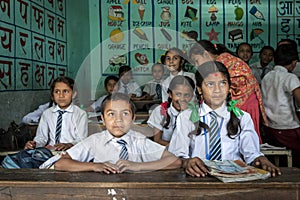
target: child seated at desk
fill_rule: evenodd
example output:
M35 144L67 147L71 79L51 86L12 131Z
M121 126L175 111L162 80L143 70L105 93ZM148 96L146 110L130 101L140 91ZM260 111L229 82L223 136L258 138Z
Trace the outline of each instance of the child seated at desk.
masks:
M116 76L112 75L108 76L107 76L104 81L105 91L106 89L107 94L106 94L102 96L96 101L92 104L85 110L88 112L95 112L99 111L102 103L104 99L107 95L112 93L118 90L118 84L117 84L119 80Z
M146 83L144 87L143 92L146 94L142 97L144 97L144 99L152 99L161 100L162 98L162 81L164 74L164 68L163 64L157 63L156 63L152 65L152 75L154 79L151 80Z
M50 100L50 101L46 103L41 105L35 110L34 111L27 114L22 118L22 123L27 124L31 124L36 125L38 124L41 117L44 111L49 108L53 106L54 103L53 100ZM76 88L74 88L74 95L72 97L72 103L78 106L80 106L80 104L77 93Z
M62 158L55 163L55 170L72 171L87 171L104 172L108 174L113 173L121 173L125 171L143 171L165 169L173 169L181 167L181 161L165 149L165 147L154 142L137 132L131 130L135 117L135 106L126 94L119 93L115 93L107 96L104 100L101 107L102 118L107 130L100 133L95 133L71 148L67 150L66 154L62 156ZM94 162L88 162L92 160Z
M65 150L87 137L88 132L87 125L88 120L86 112L77 106L72 103L72 97L76 96L76 92L74 92L74 80L68 77L59 77L54 80L51 86L50 90L52 99L55 105L51 107L44 111L42 115L38 126L36 135L33 141L28 141L25 146L25 149L29 149L37 147L54 147L54 150L60 151Z
M119 69L119 88L118 92L126 94L130 96L130 98L141 97L142 95L142 91L139 85L133 80L132 76L132 72L131 67L127 66L121 66Z
M170 142L168 150L177 156L183 159L183 167L190 176L202 177L206 176L208 172L202 160L202 159L213 160L241 160L270 172L272 176L281 175L280 169L276 167L260 152L258 135L255 131L253 122L250 117L249 113L242 111L235 106L236 102L231 100L230 87L231 82L229 73L227 69L222 63L209 61L200 65L196 74L196 84L198 92L201 96L200 105L191 105L189 109L182 112L177 118L177 128Z
M47 109L51 107L52 107L53 103L53 102L49 101L51 102L48 102L39 106L38 109L34 110L34 111L27 114L22 118L22 122L25 124L38 124L38 123L43 112Z
M184 57L184 53L180 49L176 48L170 48L170 49L166 51L165 56L164 54L161 58L162 63L166 65L166 66L169 71L169 75L162 83L162 102L163 102L167 101L169 96L168 91L169 85L171 81L175 76L180 75L186 76L190 77L195 83L195 78L194 73L192 73L184 71L184 66L186 61Z
M181 111L186 110L189 102L194 98L194 94L195 86L194 82L191 78L186 76L179 75L175 77L170 81L168 92L169 96L168 101L164 102L153 110L147 122L149 126L153 128L154 134L154 138L153 136L154 141L164 146L168 146L176 126L176 119L178 115Z

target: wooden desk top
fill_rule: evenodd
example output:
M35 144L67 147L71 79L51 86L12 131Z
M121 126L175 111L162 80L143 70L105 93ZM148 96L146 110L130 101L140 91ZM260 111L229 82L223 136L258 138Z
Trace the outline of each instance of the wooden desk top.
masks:
M158 171L146 173L128 173L107 175L102 173L88 172L61 172L53 170L23 169L16 170L0 169L0 199L5 195L13 199L23 199L27 198L34 199L61 199L65 198L72 199L82 199L86 198L99 199L192 199L198 199L203 196L206 199L241 199L246 200L262 198L267 199L293 199L298 200L300 192L300 169L296 168L282 168L283 175L268 179L248 182L228 183L223 183L214 177L194 178L186 175L182 169L165 171Z
M240 185L235 187L241 188L248 187L272 187L276 187L280 184L284 184L279 187L290 187L291 185L300 186L300 169L296 168L282 168L283 175L264 180L252 181L248 182L230 183L225 184L213 177L195 178L186 175L183 169L137 173L132 173L112 174L108 175L103 173L89 172L64 172L52 170L30 169L6 169L0 168L0 186L13 184L21 185L25 183L31 185L47 184L55 182L57 183L63 183L64 186L53 185L53 187L77 187L76 184L80 184L88 183L90 187L119 187L140 188L146 185L149 187L171 186L180 185L184 187L190 187L205 188L212 185L225 188L229 185Z

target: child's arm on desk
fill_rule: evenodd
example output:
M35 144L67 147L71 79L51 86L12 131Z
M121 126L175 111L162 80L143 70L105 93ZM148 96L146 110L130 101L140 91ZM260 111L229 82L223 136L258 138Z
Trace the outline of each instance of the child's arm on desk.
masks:
M118 160L116 164L119 169L118 173L121 173L125 171L130 171L134 172L141 171L148 171L159 170L164 169L162 170L171 169L176 169L181 167L182 163L182 161L174 155L166 150L163 153L163 154L160 160L149 162L133 162L126 160Z
M54 166L55 168L55 170L75 172L84 171L104 172L104 173L108 174L113 173L117 173L117 167L114 165L110 163L100 163L86 162L82 162L74 160L70 157L68 153L66 153L66 154L62 156L62 158L57 161Z

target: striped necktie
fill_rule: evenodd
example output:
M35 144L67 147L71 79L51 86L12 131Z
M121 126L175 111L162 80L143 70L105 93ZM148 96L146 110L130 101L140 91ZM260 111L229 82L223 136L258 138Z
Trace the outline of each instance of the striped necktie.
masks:
M127 94L128 94L128 86L127 85L123 85L124 89L124 93Z
M119 158L124 160L128 160L128 151L126 146L127 144L125 140L121 139L122 140L119 140L116 142L122 146L121 151L119 155Z
M156 85L156 89L157 99L162 99L162 88L160 84L158 82Z
M62 124L62 115L67 111L58 110L59 116L58 114L56 129L55 139L55 143L58 144L60 141L61 134Z
M210 113L211 118L210 127L210 160L221 160L221 140L219 134L218 136L219 128L219 127L217 119L217 114L213 111L211 112Z

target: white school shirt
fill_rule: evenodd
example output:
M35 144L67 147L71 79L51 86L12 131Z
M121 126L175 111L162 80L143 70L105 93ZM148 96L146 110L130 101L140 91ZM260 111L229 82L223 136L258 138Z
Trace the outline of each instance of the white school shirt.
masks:
M169 94L167 93L169 86L170 83L175 76L173 75L170 73L170 74L162 83L162 102L164 102L168 100ZM181 75L190 77L194 82L195 83L196 83L195 78L195 74L193 73L188 72L180 71L176 76Z
M133 81L130 81L127 85L128 94L134 94L138 97L140 97L142 95L142 91L140 87L137 83L138 82L136 82L132 80ZM125 93L125 90L124 85L125 85L121 80L120 83L118 92L123 93Z
M145 84L143 91L149 94L150 96L154 95L154 99L157 99L156 86L158 84L160 84L161 86L162 82L163 81L156 82L158 81L154 79L149 81Z
M49 108L49 106L50 102L43 104L38 107L38 109L34 110L35 111L29 113L23 117L22 122L26 124L33 123L38 123L41 116L44 111L48 108Z
M249 164L256 158L263 155L260 151L259 143L259 139L257 134L254 128L253 122L250 115L246 112L238 118L240 119L241 130L240 134L232 139L227 136L227 124L230 118L230 112L227 111L227 107L224 103L223 106L215 110L218 116L219 128L221 125L221 121L223 121L220 134L221 138L221 144L222 160L242 160ZM174 154L178 157L187 158L199 157L201 159L206 159L207 148L209 152L209 131L206 131L207 136L205 138L204 130L198 135L192 134L188 134L195 130L195 126L189 119L191 112L192 111L188 109L179 114L177 118L177 126L172 138L170 142L168 150ZM200 119L203 122L205 118L205 123L209 126L211 119L209 112L213 110L203 102L198 111Z
M154 128L154 127L162 131L162 139L166 141L170 141L174 131L176 124L176 119L179 113L173 106L172 103L171 104L167 111L170 117L170 122L167 130L165 127L164 129L162 124L163 117L160 112L161 108L161 106L157 106L152 112L147 122L150 127Z
M120 138L116 138L110 134L108 130L106 130L99 133L95 133L76 145L66 151L71 157L72 159L83 162L88 162L92 160L95 162L102 162L100 163L109 162L115 164L119 160L119 156L122 146L116 142L121 139L125 140L127 144L126 146L128 151L128 160L135 162L147 162L159 160L162 156L165 149L165 147L159 144L152 141L140 133L131 130Z
M93 111L99 111L102 103L105 98L106 97L109 95L104 95L102 96L96 101L92 104L91 103L91 107L95 110Z
M276 65L273 71L270 72L263 78L261 86L263 102L268 119L270 127L276 129L294 129L300 127L300 123L296 114L293 99L293 90L300 87L300 82L298 78L295 74L289 72L285 67Z
M79 108L78 106L72 104L64 111L68 111L62 115L62 128L61 132L60 143L70 143L75 144L87 137L88 133L88 120L86 112ZM36 143L36 147L43 147L47 145L53 146L55 143L56 126L59 113L57 111L61 109L56 105L52 107L45 110L41 117L34 140Z

